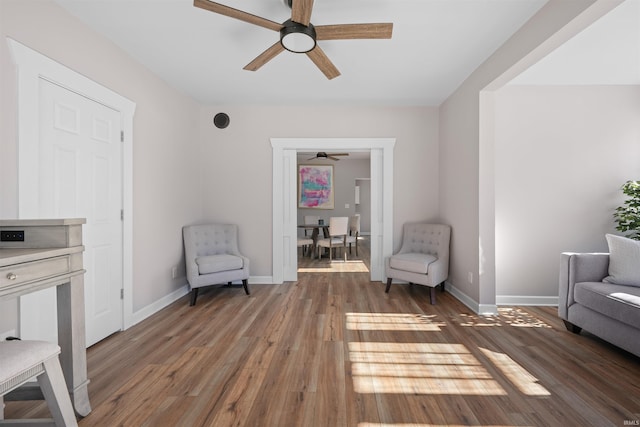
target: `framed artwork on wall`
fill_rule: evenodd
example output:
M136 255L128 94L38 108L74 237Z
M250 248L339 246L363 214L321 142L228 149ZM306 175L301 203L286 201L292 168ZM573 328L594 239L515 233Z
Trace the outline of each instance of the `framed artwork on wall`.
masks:
M298 165L298 208L334 209L334 190L333 165Z

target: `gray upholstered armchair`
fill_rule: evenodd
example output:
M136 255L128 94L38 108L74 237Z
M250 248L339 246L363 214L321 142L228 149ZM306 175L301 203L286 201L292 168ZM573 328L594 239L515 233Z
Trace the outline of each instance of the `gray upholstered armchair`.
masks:
M386 268L387 284L385 292L389 292L392 283L392 279L396 279L431 287L430 299L432 305L436 302L435 287L444 283L448 276L449 268L449 260L450 226L441 224L407 223L403 228L402 248L397 253L386 259Z
M184 244L187 280L191 289L191 296L190 305L195 305L199 288L224 283L232 284L232 281L241 280L246 294L250 294L248 286L249 270L249 259L239 253L238 246L238 230L236 225L228 224L207 224L203 225L183 226L183 238Z

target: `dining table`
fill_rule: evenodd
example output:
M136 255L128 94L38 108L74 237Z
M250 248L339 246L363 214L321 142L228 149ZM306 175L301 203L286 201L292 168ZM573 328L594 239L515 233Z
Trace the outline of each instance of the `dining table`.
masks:
M313 242L311 250L309 251L311 259L315 256L317 247L317 243L319 238L320 230L321 228L323 231L323 236L327 237L329 234L329 224L302 224L297 227L306 230L312 230L311 238Z

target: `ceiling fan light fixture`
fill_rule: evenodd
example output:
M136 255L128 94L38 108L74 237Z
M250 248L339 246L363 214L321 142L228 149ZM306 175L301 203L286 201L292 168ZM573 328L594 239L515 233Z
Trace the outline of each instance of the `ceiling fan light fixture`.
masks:
M316 45L316 34L315 29L311 23L307 26L288 20L287 20L280 31L280 41L282 46L287 50L296 53L306 53L314 49Z

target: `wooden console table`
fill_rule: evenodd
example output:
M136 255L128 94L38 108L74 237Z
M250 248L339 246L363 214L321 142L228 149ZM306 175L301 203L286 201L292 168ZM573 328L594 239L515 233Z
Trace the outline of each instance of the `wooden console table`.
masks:
M91 412L88 390L85 331L84 282L82 231L82 226L86 221L82 219L53 219L51 220L0 220L0 231L3 235L0 239L0 299L9 299L50 287L56 286L58 343L61 348L60 361L74 408L78 415L85 416ZM38 387L26 387L19 389L5 396L5 400L25 400L42 398ZM18 241L12 239L19 239L22 234L24 240Z

